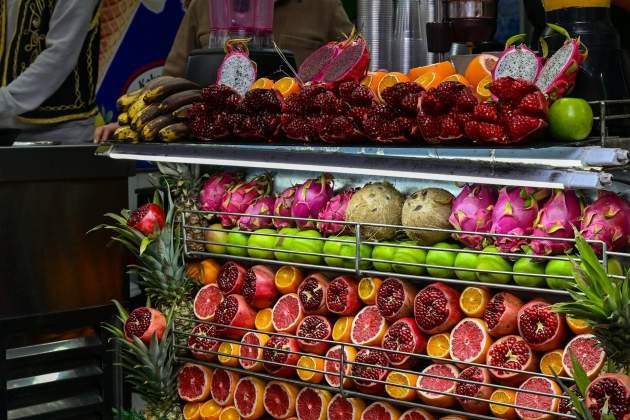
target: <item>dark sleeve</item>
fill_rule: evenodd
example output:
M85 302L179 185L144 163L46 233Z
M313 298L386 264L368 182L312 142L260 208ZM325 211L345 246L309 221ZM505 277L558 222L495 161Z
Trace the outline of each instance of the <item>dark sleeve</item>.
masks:
M352 32L353 25L348 16L340 0L333 0L331 7L333 11L328 34L328 40L336 40L342 38L343 34L348 35Z
M198 22L195 5L196 1L192 1L190 7L188 7L180 25L174 41L164 66L163 73L165 75L183 77L185 72L188 57L190 53L195 47L196 37Z

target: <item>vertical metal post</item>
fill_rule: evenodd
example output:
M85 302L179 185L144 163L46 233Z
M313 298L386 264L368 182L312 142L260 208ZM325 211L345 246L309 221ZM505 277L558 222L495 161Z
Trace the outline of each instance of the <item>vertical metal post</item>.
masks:
M340 380L340 384L339 386L341 395L345 397L346 396L344 388L344 384L345 364L345 346L342 342L341 345L340 365L339 374Z
M355 260L355 273L358 278L360 275L360 260L361 256L360 252L361 240L361 225L357 223L355 226L355 241L356 245Z
M605 273L608 274L608 257L607 253L608 253L607 245L608 244L604 243L602 245L602 262Z
M605 144L606 132L606 102L604 101L600 101L600 116L599 114L600 120L600 141L602 148Z

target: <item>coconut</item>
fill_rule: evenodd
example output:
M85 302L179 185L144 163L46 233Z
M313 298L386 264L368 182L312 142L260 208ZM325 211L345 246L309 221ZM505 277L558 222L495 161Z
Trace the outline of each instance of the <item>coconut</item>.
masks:
M404 203L402 211L402 225L408 227L424 227L431 228L452 229L449 220L454 196L449 192L443 189L435 188L427 188L416 191L409 196ZM413 240L417 241L421 245L432 245L438 242L446 240L450 237L450 233L429 231L405 230L406 234Z
M348 204L346 211L345 220L350 222L384 224L397 225L401 225L401 216L404 200L404 196L389 183L385 182L379 182L367 184L353 195ZM396 234L396 228L361 226L361 236L363 240L375 240L379 241L388 240L394 238Z

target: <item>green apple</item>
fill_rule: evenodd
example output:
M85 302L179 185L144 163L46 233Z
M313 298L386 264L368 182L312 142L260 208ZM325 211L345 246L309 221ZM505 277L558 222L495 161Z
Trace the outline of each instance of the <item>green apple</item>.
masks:
M249 237L249 233L242 232L237 228L233 228L231 232L228 233L227 238L227 243L234 245L238 245L247 246ZM248 256L247 248L227 246L227 253L231 255L244 257Z
M440 248L445 250L429 250L426 257L426 264L431 265L450 267L454 267L455 259L458 253L453 251L447 251L447 249L455 250L456 249L461 249L461 246L452 243L440 242L432 246L435 248ZM453 278L455 270L438 268L426 268L430 276L441 278Z
M510 272L513 270L511 264L503 257L496 255L487 255L481 254L476 268L481 271L487 270L494 271L501 271ZM512 274L500 274L477 272L477 277L479 281L487 283L506 284L510 282L512 278ZM486 252L499 252L498 248L494 246L489 246L483 249Z
M547 286L552 289L561 290L567 289L573 282L572 280L557 278L552 276L568 276L573 277L573 269L571 261L565 260L549 260L545 268L545 273L548 277L546 279ZM575 259L576 255L570 255L569 258Z
M334 241L328 240L324 244L322 253L323 253L329 256L324 257L325 264L332 267L343 267L343 259L337 258L340 254L342 243ZM332 238L342 240L349 238L352 240L356 239L353 237L341 236Z
M609 258L608 259L608 274L610 275L614 275L621 276L625 275L625 271L624 268L618 259L611 257Z
M291 246L291 250L308 253L317 253L322 254L324 243L322 240L306 239L307 238L322 238L322 236L317 230L305 230L296 232L296 236L300 236L302 238L295 238L290 242ZM294 262L302 263L306 264L319 265L323 263L323 258L317 255L299 254L293 254L292 258Z
M353 260L347 259L341 259L342 263L342 267L349 268L355 268L355 261L357 253L356 248L356 238L352 236L343 236L339 238L341 238L354 241L352 243L345 243L341 244L339 255L345 257L353 257ZM369 268L372 263L369 261L365 261L364 258L370 258L372 254L372 246L361 243L359 251L361 259L359 266L359 268L364 270Z
M228 242L228 233L226 232L213 231L207 230L204 235L207 242L213 242L227 244ZM205 244L205 248L209 253L222 254L226 253L226 245L219 245ZM220 223L216 223L209 226L209 228L216 229L225 229Z
M549 127L552 137L557 140L564 141L580 141L585 139L590 135L593 124L593 113L590 105L584 99L576 98L561 98L554 102L549 111Z
M522 257L517 260L514 265L513 270L515 274L513 277L516 284L521 286L530 287L542 287L545 283L545 277L529 276L524 274L532 274L545 275L545 263L537 262L534 258L526 257Z
M286 236L278 237L275 248L279 250L292 250L292 243L294 239ZM286 262L290 262L294 261L295 254L285 252L275 251L274 254L277 260ZM300 231L296 228L283 228L277 233L280 235L296 235Z
M276 230L272 229L259 229L250 235L248 242L248 246L258 248L264 248L275 249L278 238L274 236L259 235L262 234L277 234ZM253 258L266 259L274 259L274 252L272 251L260 250L249 248L248 251L249 256Z
M425 264L427 256L427 252L423 249L400 248L396 248L396 252L394 254L393 260L397 262L420 264ZM401 264L394 264L392 265L394 272L403 274L414 275L421 275L425 273L426 269L425 267L420 267ZM417 242L413 241L400 242L403 245L418 246Z
M479 255L481 254L477 254L465 252L461 252L456 255L454 262L454 266L459 268L476 269L478 263ZM456 278L467 281L476 281L477 279L476 273L474 271L470 271L456 270L455 272ZM469 248L465 248L465 250L470 250Z
M371 258L376 259L388 261L394 261L394 256L398 248L394 247L386 246L386 244L390 244L393 242L382 242L383 245L376 245L373 249ZM372 262L372 263L376 271L393 273L393 268L391 263L379 262Z

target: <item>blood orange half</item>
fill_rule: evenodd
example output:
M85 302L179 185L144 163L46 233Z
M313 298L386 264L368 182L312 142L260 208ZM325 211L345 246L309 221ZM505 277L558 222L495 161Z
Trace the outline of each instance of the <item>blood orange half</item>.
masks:
M340 377L339 373L340 369L341 353L342 345L337 345L328 350L326 354L326 358L329 359L339 360L339 363L332 360L326 360L324 365L325 379L330 386L339 387L340 383ZM344 346L344 367L345 365L344 374L346 375L344 378L344 388L352 386L352 380L346 377L351 374L352 367L351 362L355 361L356 351L353 347Z
M267 384L264 391L263 402L266 412L275 419L285 420L295 415L295 410L296 398L299 390L295 385L277 381L272 381Z
M456 325L451 332L449 345L451 357L454 361L478 363L485 363L486 358L486 354L492 342L488 332L485 320L474 318L465 318ZM462 365L459 367L464 367L467 365Z
M275 331L277 332L293 334L304 317L303 309L297 294L291 293L283 296L277 301L272 310L272 324Z
M327 418L330 419L356 420L360 420L365 407L365 402L358 398L346 398L340 394L336 394L329 403L327 410Z
M416 386L419 388L418 393L419 398L426 404L441 407L449 407L455 404L455 398L454 396L457 382L446 378L457 378L459 375L459 370L454 365L448 364L432 364L425 368L419 376ZM441 394L430 391L437 391ZM446 393L447 395L440 393Z
M262 360L263 348L254 346L264 346L269 339L268 335L260 333L249 332L243 336L239 350L239 354L241 357L239 360L241 367L246 370L253 371L258 371L262 370L263 366L259 360ZM251 359L257 359L255 360L249 360Z
M561 389L557 383L550 379L538 377L531 377L520 386L515 398L515 405L523 408L517 408L515 413L523 420L547 420L556 417L552 414L548 414L527 410L527 407L554 413L558 411L560 400L559 398L554 398L553 395L560 396L562 393ZM533 394L525 391L535 391L549 395Z
M227 406L233 404L234 390L239 379L239 375L236 373L222 369L215 369L212 375L211 390L212 399L218 404L222 406Z
M562 362L564 369L570 377L573 377L573 371L572 367L571 354L573 354L586 373L589 379L594 379L602 369L606 360L606 355L599 342L595 336L591 334L583 334L575 337L568 343L564 350L562 357Z
M382 402L374 402L367 407L363 412L360 420L398 420L400 416L400 413L395 407L388 403Z
M355 317L354 317L351 330L351 341L356 344L370 346L380 346L383 338L388 328L388 324L381 314L378 308L374 305L363 308Z
M408 410L403 413L399 420L435 420L435 417L425 410L418 408L414 408Z
M234 392L234 405L239 414L243 419L247 420L260 419L265 413L263 402L263 396L265 384L261 379L251 376L241 378L237 383Z
M215 313L218 306L223 300L224 296L219 287L214 284L210 284L200 288L194 299L193 307L194 313L197 318L201 320L210 321L214 320Z
M331 398L330 392L323 390L307 387L304 388L298 393L296 401L296 409L298 420L326 420L326 411Z
M188 402L198 402L205 401L210 393L210 387L212 372L210 369L202 365L188 363L183 366L178 375L178 393L181 399Z

